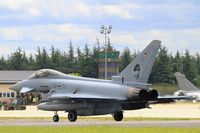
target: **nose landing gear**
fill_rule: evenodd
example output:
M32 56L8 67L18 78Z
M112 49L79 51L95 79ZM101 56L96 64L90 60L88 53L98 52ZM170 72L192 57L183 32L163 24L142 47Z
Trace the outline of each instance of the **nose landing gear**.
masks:
M58 116L57 111L55 111L55 115L53 116L53 120L54 122L58 122L59 120L59 114Z

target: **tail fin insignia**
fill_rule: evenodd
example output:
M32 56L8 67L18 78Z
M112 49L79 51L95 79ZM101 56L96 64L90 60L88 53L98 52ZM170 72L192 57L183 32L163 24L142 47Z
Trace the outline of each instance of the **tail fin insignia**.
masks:
M161 41L157 40L153 40L139 55L137 55L135 59L118 75L121 77L123 77L125 82L138 82L147 83L149 76L155 60L156 58L157 53L161 45Z

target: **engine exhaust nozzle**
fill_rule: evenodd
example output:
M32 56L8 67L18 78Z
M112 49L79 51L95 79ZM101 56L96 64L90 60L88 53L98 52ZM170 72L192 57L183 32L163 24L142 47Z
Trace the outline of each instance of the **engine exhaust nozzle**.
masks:
M151 90L149 93L149 100L157 100L158 98L158 91L156 90Z
M145 90L143 89L139 91L139 99L144 100L148 100L148 92Z

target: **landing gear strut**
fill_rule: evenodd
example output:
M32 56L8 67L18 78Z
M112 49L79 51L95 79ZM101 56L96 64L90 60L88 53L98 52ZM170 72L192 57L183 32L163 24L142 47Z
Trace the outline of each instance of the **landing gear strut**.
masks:
M59 117L57 113L57 111L55 111L55 115L53 116L53 120L54 122L58 122L59 121Z
M115 121L121 121L123 118L123 112L122 111L118 111L113 114L113 119L114 117Z
M71 111L73 112L69 112L68 115L68 120L71 122L75 122L77 119L77 112L75 111Z

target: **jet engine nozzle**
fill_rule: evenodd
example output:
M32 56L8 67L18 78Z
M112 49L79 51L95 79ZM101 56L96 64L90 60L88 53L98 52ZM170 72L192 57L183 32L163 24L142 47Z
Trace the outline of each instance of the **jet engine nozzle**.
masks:
M149 100L157 100L158 96L158 91L153 89L153 91L152 89L149 93Z
M148 100L148 92L145 90L143 89L139 91L139 99L144 100Z
M134 99L147 101L149 97L149 95L147 91L148 90L143 89L132 88L128 89L128 91L126 93L127 99L132 100Z

